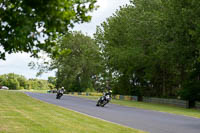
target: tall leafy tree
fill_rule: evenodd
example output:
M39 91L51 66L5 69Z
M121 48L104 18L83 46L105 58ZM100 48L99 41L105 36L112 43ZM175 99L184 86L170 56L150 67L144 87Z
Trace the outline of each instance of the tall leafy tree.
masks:
M177 96L177 90L182 88L183 83L188 80L191 80L191 73L193 78L194 79L199 80L199 74L193 75L198 72L199 56L199 11L200 11L198 7L200 3L198 0L169 0L165 1L161 0L136 0L130 2L133 4L123 7L98 27L95 37L96 40L101 47L105 57L104 59L108 67L113 74L118 73L115 77L115 85L114 87L117 92L123 94L139 94L151 96Z
M148 55L150 54L149 50L153 48L152 43L153 43L152 36L156 36L155 32L157 24L154 20L158 15L157 11L159 10L158 1L137 1L131 5L126 6L121 8L116 14L109 18L101 26L97 28L97 32L95 37L99 45L102 46L103 52L105 57L106 63L108 67L112 73L119 73L113 77L117 78L116 83L113 87L117 90L117 93L128 94L132 94L136 91L138 87L145 85L148 80L144 78L145 69L148 59Z
M52 46L54 46L57 36L66 32L67 32L70 27L73 27L73 24L76 23L88 22L92 17L86 14L96 8L95 4L97 0L1 0L0 3L0 46L4 49L0 51L0 59L5 59L5 53L30 52L35 57L40 50L44 50L52 53ZM41 41L43 37L44 42ZM55 54L57 52L54 50Z
M59 87L63 86L70 91L84 91L88 88L93 88L94 86L93 80L95 76L96 75L97 75L101 68L101 61L99 49L97 45L95 44L94 40L90 38L91 37L85 35L80 32L73 32L70 34L68 34L62 38L59 44L61 52L61 55L56 58L54 58L52 66L52 68L56 68L57 70L56 79L57 77L57 87Z

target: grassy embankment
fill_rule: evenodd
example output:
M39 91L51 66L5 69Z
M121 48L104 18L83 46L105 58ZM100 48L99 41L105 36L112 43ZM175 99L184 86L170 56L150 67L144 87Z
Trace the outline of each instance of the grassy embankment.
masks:
M11 91L5 91L1 90L0 93L0 133L100 133L104 132L109 133L144 133L144 132L121 126L90 117L59 107L55 105L45 103L27 96L21 92Z
M30 92L43 93L47 93L48 90L18 90L16 91L25 92ZM15 91L17 90L12 90Z
M178 107L168 105L160 104L148 103L132 101L120 100L113 99L112 98L111 103L116 104L117 104L125 106L134 107L144 109L157 111L170 113L175 114L187 116L198 118L200 118L200 110L194 109L189 109ZM100 97L96 96L87 96L77 95L80 97L86 98L94 100L96 100Z

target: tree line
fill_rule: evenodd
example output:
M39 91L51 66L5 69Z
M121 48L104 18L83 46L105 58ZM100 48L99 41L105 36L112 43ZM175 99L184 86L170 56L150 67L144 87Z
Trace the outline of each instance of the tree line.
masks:
M5 2L1 2L0 11L2 18L0 28L0 44L5 51L0 51L0 59L5 59L5 53L13 53L21 51L30 52L34 56L38 57L38 53L42 50L46 51L52 60L43 64L39 69L57 70L56 77L49 80L56 84L57 88L64 86L69 91L92 91L96 90L100 91L104 88L109 85L115 94L145 96L162 97L188 99L191 101L200 100L200 10L200 0L130 0L130 4L123 6L110 17L105 20L101 25L97 27L96 32L92 38L80 32L71 32L69 27L73 27L73 23L87 22L92 18L86 14L96 8L95 4L97 0L75 1L71 2L67 1L58 1L50 0L49 2L37 1L33 2L22 0L15 3L11 1ZM38 40L41 36L48 38L43 43ZM17 26L22 23L24 26ZM7 17L9 12L11 15Z
M94 39L85 35L80 32L73 32L61 37L59 42L57 44L60 48L60 55L56 58L52 58L53 62L51 68L57 68L57 86L62 85L69 89L69 91L84 91L88 88L94 88L97 90L102 86L109 84L116 94L128 95L147 96L159 97L176 98L196 100L200 100L200 46L199 38L200 14L200 1L196 0L189 1L187 0L136 0L134 1L130 1L130 5L123 6L99 26L98 26L94 35Z
M110 17L98 27L95 35L95 39L100 47L102 47L103 54L107 68L112 75L111 79L113 84L114 92L116 93L128 95L136 95L160 97L171 97L175 98L179 97L183 99L200 100L200 47L200 34L199 29L200 23L200 1L196 0L133 0L131 4L120 8L120 10L116 11L114 15Z
M31 90L38 90L45 89L43 90L52 89L54 88L54 85L46 80L36 79L26 79L24 76L12 73L8 73L10 74L6 74L0 75L0 86L7 86L9 89L14 90L20 90L24 89Z

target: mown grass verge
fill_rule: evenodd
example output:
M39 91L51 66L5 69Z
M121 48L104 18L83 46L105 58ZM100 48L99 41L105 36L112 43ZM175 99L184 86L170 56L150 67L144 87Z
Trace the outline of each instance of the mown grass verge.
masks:
M11 91L6 91L0 90L0 133L103 133L141 133L145 132L133 129L107 122L97 119L86 116L66 109L58 106L42 102L29 97L21 92Z
M25 92L29 92L42 93L47 93L48 90L10 90L13 91Z
M196 109L189 109L178 107L173 106L169 105L159 104L150 103L140 102L133 101L119 100L113 99L112 98L111 103L116 104L122 105L125 106L134 107L142 109L152 110L161 112L165 112L175 114L187 116L191 117L200 118L200 110ZM80 97L86 98L94 100L96 100L100 97L96 96L87 96L77 95Z

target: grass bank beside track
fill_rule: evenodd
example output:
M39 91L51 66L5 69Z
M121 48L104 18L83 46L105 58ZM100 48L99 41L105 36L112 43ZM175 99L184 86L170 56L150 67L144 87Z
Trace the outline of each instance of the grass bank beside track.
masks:
M112 98L111 103L121 105L130 107L134 107L142 109L152 110L154 111L165 112L175 114L187 116L196 118L200 118L200 110L196 109L189 109L178 107L173 106L169 105L159 104L150 103L140 102L133 101L119 100L113 99ZM89 99L98 101L96 100L100 97L96 96L88 96L78 95L78 97L88 98Z
M142 109L152 110L161 112L165 112L175 114L187 116L196 118L200 118L200 110L196 109L189 109L178 107L168 105L160 104L148 103L142 102L130 101L124 100L120 100L112 99L111 103L121 105L123 106L134 107ZM96 102L99 97L100 96L90 96L78 95L74 95L77 96L90 99L92 100L96 100ZM27 91L32 92L47 93L47 90L24 90Z
M145 132L129 128L97 119L89 117L85 115L74 112L58 106L42 102L38 100L32 98L28 96L21 92L13 91L8 91L0 90L0 133L103 133L101 132L110 133L143 133Z
M29 92L42 93L47 93L48 90L10 90L13 91L25 92Z

